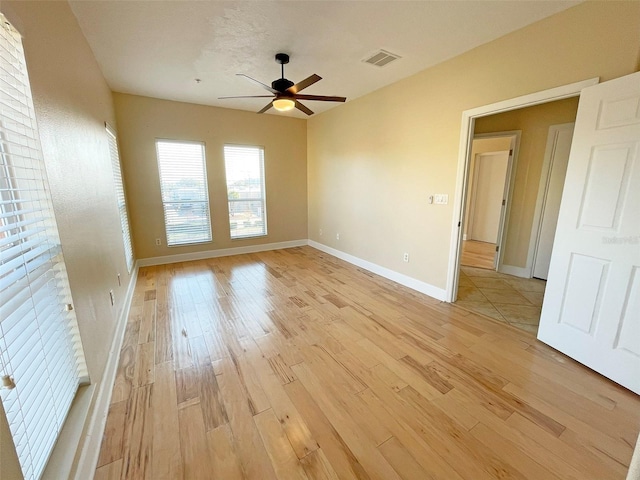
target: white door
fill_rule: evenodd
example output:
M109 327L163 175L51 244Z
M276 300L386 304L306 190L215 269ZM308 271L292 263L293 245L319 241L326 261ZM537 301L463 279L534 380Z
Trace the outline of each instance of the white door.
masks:
M553 245L568 162L574 128L574 123L558 125L552 125L549 130L543 168L543 172L547 173L541 180L541 187L538 193L544 197L543 203L540 226L533 269L533 276L542 279L547 279Z
M484 153L476 156L474 173L472 214L470 228L470 239L491 243L497 243L505 188L505 183L509 159L509 151L500 152Z
M584 89L581 94L572 147L565 182L538 336L544 342L635 392L640 394L640 72Z

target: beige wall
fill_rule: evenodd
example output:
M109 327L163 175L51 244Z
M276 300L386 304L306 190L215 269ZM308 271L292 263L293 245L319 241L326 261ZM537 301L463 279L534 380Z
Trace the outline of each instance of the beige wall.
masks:
M13 440L6 417L5 411L1 401L0 403L0 480L22 480L23 477L17 454L14 445Z
M413 76L308 120L309 238L443 289L446 282L462 111L476 107L597 76L605 81L637 70L640 50L640 2L587 2L503 37ZM428 196L437 193L449 193L449 205L429 205ZM402 263L402 252L410 252L411 263Z
M67 2L14 2L2 1L0 8L22 33L47 172L74 302L88 367L93 383L100 382L112 340L117 317L122 308L129 277L126 268L107 140L104 128L104 121L115 122L111 93ZM111 307L109 289L114 289L117 304ZM122 274L122 287L117 284L117 273Z
M303 239L307 238L306 137L306 124L304 120L273 115L259 115L249 112L169 101L116 93L114 96L121 143L121 152L135 247L138 259ZM213 242L189 246L167 247L166 242L155 146L156 138L203 141L205 146L213 236ZM229 234L228 209L224 167L223 148L225 143L263 146L265 150L265 174L267 206L268 236L253 239L231 240ZM162 238L162 247L155 246L155 238Z
M477 119L475 126L475 134L481 134L513 130L522 130L509 215L506 221L506 241L504 245L503 264L524 268L527 267L527 258L533 225L536 204L549 127L553 125L574 122L576 117L578 102L578 98L571 98Z

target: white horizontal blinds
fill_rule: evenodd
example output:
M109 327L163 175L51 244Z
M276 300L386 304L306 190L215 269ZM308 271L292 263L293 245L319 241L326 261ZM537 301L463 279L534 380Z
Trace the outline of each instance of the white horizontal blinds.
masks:
M167 241L167 245L172 246L208 242L212 240L205 160L204 144L199 142L183 142L164 140L157 140L156 144Z
M121 228L123 239L125 256L128 272L131 273L134 259L133 254L133 250L130 232L125 193L122 176L121 166L118 149L118 145L115 131L107 123L106 127L113 172L117 204L121 222Z
M13 377L16 388L0 390L0 394L25 478L36 479L41 476L82 377L87 376L74 313L64 308L72 302L48 189L21 40L19 35L0 13L0 334L0 375Z
M225 145L224 150L226 178L229 209L230 234L232 239L267 235L266 208L264 170L264 149L260 147L246 146Z

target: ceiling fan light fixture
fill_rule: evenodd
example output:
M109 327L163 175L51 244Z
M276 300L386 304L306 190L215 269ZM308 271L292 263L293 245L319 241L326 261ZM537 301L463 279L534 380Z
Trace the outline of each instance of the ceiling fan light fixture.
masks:
M288 98L278 98L273 100L272 104L275 109L283 112L292 110L295 106L295 100Z

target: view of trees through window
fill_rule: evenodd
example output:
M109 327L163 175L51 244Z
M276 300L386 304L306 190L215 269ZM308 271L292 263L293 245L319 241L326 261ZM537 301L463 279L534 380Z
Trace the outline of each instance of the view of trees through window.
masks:
M230 234L232 239L267 235L266 209L264 179L264 151L262 147L226 145L224 149L226 177L229 211Z

